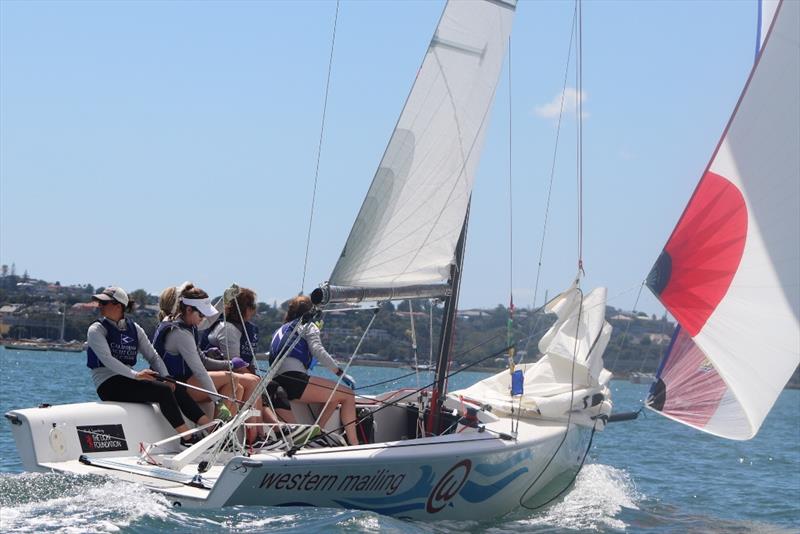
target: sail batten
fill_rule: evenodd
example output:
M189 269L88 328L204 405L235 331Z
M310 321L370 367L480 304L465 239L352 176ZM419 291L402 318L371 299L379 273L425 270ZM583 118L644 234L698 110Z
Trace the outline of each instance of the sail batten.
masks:
M361 208L329 281L332 286L368 288L387 294L400 287L447 284L468 205L497 84L504 59L516 2L512 0L483 0L474 2L449 2L443 12L413 86Z
M747 439L755 435L783 387L800 362L800 152L800 2L782 2L777 6L771 27L747 83L715 153L648 279L647 283L680 325L662 364L648 404L669 417L714 434L734 439Z

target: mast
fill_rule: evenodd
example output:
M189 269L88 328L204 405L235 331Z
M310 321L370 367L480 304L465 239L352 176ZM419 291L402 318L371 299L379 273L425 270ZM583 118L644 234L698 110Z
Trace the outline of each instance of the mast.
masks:
M467 205L467 211L455 251L455 260L451 268L451 294L446 299L443 313L442 326L436 368L436 384L433 393L431 407L432 411L430 420L429 433L438 434L440 430L440 415L443 402L446 395L446 382L452 350L455 330L455 323L460 287L461 278L471 202L471 198Z
M63 342L65 341L64 337L65 329L65 319L66 317L67 305L65 301L64 303L62 315L62 320L60 330L60 334L59 341Z

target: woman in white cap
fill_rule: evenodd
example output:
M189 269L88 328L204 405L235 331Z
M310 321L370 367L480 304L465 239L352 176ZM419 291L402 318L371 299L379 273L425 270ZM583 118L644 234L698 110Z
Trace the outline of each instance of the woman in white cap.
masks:
M132 310L134 304L123 289L116 287L108 287L102 292L92 297L98 304L101 318L90 325L87 336L88 344L87 365L92 371L92 378L100 398L104 401L147 403L155 402L159 404L161 412L178 433L189 431L180 412L199 425L212 422L189 396L185 388L177 388L173 385L156 381L159 375L164 376L168 374L166 366L148 339L142 328L131 319L125 317L125 313ZM149 362L150 368L139 371L133 370L139 353ZM199 435L180 440L184 446L198 441Z
M190 389L189 395L198 402L215 401L218 412L221 407L215 393L242 401L246 390L232 369L240 362L215 360L205 356L198 348L198 335L197 326L207 317L213 317L218 313L211 303L206 292L188 282L177 288L168 288L162 292L159 301L161 321L154 334L153 345L164 360L170 375L176 379L200 388L209 393ZM230 412L235 413L238 408L229 401L223 401ZM255 408L261 410L261 400L257 399Z

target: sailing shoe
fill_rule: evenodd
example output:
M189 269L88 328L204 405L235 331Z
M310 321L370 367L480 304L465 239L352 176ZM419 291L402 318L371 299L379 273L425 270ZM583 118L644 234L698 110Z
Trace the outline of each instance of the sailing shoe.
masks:
M200 432L195 432L186 437L180 437L180 445L183 447L190 447L198 443L202 440L204 436Z
M303 445L313 440L322 434L322 431L319 426L314 425L312 426L301 426L284 428L284 434L293 445Z

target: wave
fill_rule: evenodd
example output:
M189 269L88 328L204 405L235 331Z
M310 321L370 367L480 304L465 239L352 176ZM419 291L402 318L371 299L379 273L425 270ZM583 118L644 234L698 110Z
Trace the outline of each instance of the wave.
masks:
M26 473L19 475L0 475L0 522L5 532L50 532L54 531L81 532L115 532L143 518L166 519L170 511L170 506L167 500L139 485L109 479L104 477L44 473Z

